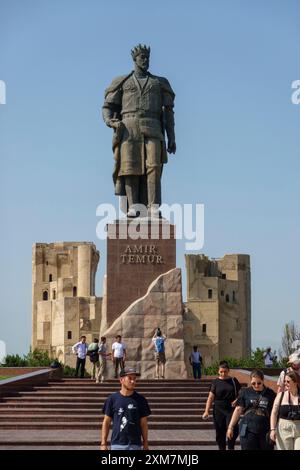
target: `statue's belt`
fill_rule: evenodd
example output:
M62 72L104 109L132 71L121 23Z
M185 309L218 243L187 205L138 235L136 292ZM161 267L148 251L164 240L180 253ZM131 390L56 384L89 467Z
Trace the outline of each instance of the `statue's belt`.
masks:
M155 119L159 121L160 121L160 114L158 113L146 112L142 112L138 111L140 112L134 112L122 113L122 118L123 120L129 118L146 118Z

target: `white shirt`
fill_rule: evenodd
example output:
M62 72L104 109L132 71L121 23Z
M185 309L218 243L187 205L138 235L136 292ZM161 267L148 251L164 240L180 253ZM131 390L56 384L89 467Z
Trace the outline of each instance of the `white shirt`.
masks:
M113 356L116 358L122 358L124 357L124 353L126 349L126 347L124 343L115 342L112 344Z
M266 352L268 353L265 353L264 357L264 361L266 366L273 365L273 359L274 357L272 353L270 352Z
M81 341L77 343L72 347L72 352L77 354L78 358L81 359L85 359L87 353L88 347L87 343L82 343Z

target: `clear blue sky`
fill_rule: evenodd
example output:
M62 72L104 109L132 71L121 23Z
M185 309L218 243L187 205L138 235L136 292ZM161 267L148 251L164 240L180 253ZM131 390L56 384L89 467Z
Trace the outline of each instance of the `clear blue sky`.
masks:
M31 325L31 247L34 242L94 240L101 254L96 290L100 296L105 268L105 243L96 239L96 206L102 202L116 202L111 181L112 162L111 133L100 118L104 90L114 77L129 72L132 68L130 49L139 42L151 45L151 73L168 77L176 93L176 129L178 150L165 169L163 181L163 200L169 203L205 203L205 243L202 252L213 257L220 257L227 253L250 253L252 265L252 330L253 346L271 345L278 347L284 322L293 320L299 323L299 140L300 106L291 103L291 82L299 78L300 1L221 0L159 1L42 0L0 0L0 79L5 81L7 89L7 105L0 105L0 153L1 157L0 202L1 219L0 270L1 302L0 339L6 341L9 352L25 353L29 349ZM178 242L177 265L184 268L184 243Z

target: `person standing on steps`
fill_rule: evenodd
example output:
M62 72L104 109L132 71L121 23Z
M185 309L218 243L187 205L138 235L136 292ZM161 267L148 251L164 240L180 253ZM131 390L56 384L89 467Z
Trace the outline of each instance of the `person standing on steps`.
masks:
M86 336L82 335L84 336L81 336L81 341L77 343L72 347L72 351L77 357L76 366L75 377L79 376L78 375L79 369L80 367L80 377L84 379L85 367L86 358L88 347L88 346L86 342Z
M112 353L107 353L106 338L107 337L102 336L101 338L101 342L99 346L99 359L100 365L98 381L100 380L102 384L104 382L105 374L107 366L107 358L112 355L110 354Z
M99 342L98 338L94 338L94 341L88 346L87 355L89 356L92 366L91 379L96 381L97 384L99 381L99 372L100 368L99 355Z
M219 372L218 370L219 377L212 382L204 413L203 413L202 418L206 421L209 417L209 411L213 403L213 417L216 434L216 441L220 450L226 450L226 431L232 416L239 391L241 386L237 379L229 376L229 364L225 361L221 361L219 365ZM238 435L238 427L234 426L232 435L227 441L228 450L234 450L235 442Z
M193 373L194 379L201 379L201 370L202 358L201 354L198 350L198 348L197 346L193 346L193 351L190 356L190 363L193 369Z
M166 336L162 334L162 333L159 327L158 327L152 339L155 349L156 372L156 374L155 378L159 380L160 377L164 379L165 377L165 365L166 361L165 352L165 346ZM159 375L160 369L161 366L161 375Z
M120 378L121 390L110 395L105 402L103 408L104 417L101 434L101 450L108 450L108 443L107 443L111 422L113 420L113 425L111 439L111 450L148 450L148 422L147 417L152 413L146 398L135 391L136 383L136 379L139 374L135 368L127 367L120 372Z
M277 358L274 351L274 353L273 353L270 346L264 351L263 355L264 363L266 368L272 368L274 364L274 363Z
M116 336L116 340L112 345L112 353L113 361L115 368L115 378L118 378L118 372L120 366L121 371L125 366L126 352L126 348L125 344L121 342L122 338L120 334Z

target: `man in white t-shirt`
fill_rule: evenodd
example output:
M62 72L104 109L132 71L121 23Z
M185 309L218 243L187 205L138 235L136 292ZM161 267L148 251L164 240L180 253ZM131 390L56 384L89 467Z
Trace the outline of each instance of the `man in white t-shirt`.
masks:
M126 347L124 343L122 343L121 338L122 340L121 335L117 335L116 337L116 341L112 344L112 355L113 361L115 368L115 378L118 378L118 373L119 365L121 370L125 368L126 351Z

